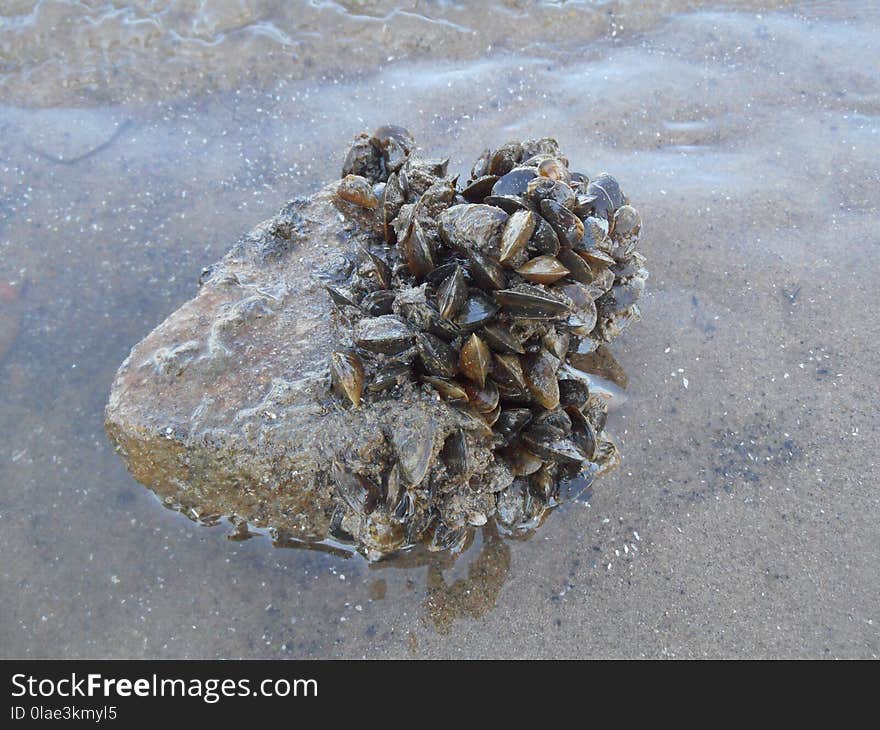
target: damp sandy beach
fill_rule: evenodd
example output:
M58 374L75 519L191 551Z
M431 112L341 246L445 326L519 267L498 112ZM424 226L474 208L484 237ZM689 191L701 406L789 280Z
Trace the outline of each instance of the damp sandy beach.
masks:
M880 498L876 478L880 411L876 287L880 267L880 12L873 2L570 2L412 3L403 11L390 2L43 2L12 0L0 14L0 545L0 657L303 658L876 657L880 651ZM355 134L387 122L406 125L430 156L450 156L450 171L464 173L478 153L513 138L555 136L577 170L613 172L643 216L641 247L652 273L639 305L643 316L610 347L629 377L626 403L608 419L623 465L598 481L591 501L563 506L528 540L507 540L488 525L465 554L376 563L314 551L273 548L269 539L229 540L229 526L203 527L168 509L131 477L104 434L103 413L114 372L135 344L196 292L199 273L256 224L340 175L342 150Z

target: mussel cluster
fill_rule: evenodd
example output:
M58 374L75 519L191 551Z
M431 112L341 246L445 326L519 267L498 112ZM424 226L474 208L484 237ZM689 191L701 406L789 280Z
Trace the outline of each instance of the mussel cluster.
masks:
M420 158L412 135L401 127L387 126L356 138L346 157L336 195L343 213L349 206L371 221L375 235L369 246L362 247L349 277L326 287L349 332L350 347L337 349L330 358L332 391L356 409L366 400L392 398L404 382L433 391L461 414L463 426L449 434L438 456L445 487L425 484L426 464L416 472L395 463L379 484L351 474L339 465L332 476L347 509L362 513L379 511L406 528L405 544L426 541L437 550L462 545L467 529L491 517L512 532L537 525L562 496L581 490L618 460L617 449L604 432L608 405L601 393L590 393L591 378L577 364L640 317L636 303L647 279L644 257L635 250L642 221L612 176L602 173L593 178L571 170L554 139L512 141L479 156L465 185L447 174L448 160ZM495 478L482 509L456 513L440 506L453 484L475 491L473 450L485 445L508 478Z

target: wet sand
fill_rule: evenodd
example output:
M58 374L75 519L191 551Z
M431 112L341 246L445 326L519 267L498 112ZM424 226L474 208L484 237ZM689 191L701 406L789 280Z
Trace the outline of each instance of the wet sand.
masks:
M245 79L223 55L161 45L181 18L155 14L156 37L125 53L110 42L96 61L94 36L68 35L65 67L44 62L36 51L47 23L23 1L19 21L0 28L0 161L0 539L6 551L0 570L0 657L876 657L879 652L880 500L875 484L878 413L876 348L880 331L871 285L880 274L880 148L879 15L868 3L781 3L772 13L701 3L662 3L648 14L625 2L562 8L603 21L564 39L559 18L524 24L514 5L499 3L498 37L477 17L426 4L419 19L370 3L372 20L335 4L332 17L274 17L288 38L308 38L311 66L273 39L271 10L213 18L231 60L272 42L270 59ZM102 411L114 372L133 344L194 293L199 271L293 195L308 193L338 174L340 149L353 134L387 121L406 124L426 150L449 153L453 169L511 137L555 135L578 169L614 172L644 217L642 244L652 273L641 306L643 317L612 348L629 375L628 401L608 425L623 452L623 466L597 483L591 503L558 510L530 541L506 541L488 530L459 561L401 561L383 566L321 553L273 549L267 539L229 542L226 529L200 527L165 509L128 475L103 434ZM364 50L342 69L329 39L337 19L361 30ZM182 77L167 85L147 59L159 49L172 54ZM392 31L379 57L375 15ZM71 27L90 33L79 10L68 9ZM520 28L522 34L498 46L503 29Z

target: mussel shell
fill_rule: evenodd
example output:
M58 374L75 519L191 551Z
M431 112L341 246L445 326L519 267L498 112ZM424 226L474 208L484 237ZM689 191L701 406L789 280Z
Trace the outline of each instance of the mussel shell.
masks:
M401 352L413 344L415 333L408 324L395 315L382 315L378 317L366 317L359 322L355 329L355 341L357 346L369 351L377 353L394 354Z
M576 380L564 379L558 381L560 396L560 404L566 407L571 406L581 410L587 404L590 395L588 385L583 380Z
M491 379L487 379L484 386L482 386L470 380L462 384L468 396L470 403L481 413L485 414L496 409L500 401L500 397L497 385Z
M511 215L519 211L531 210L531 204L525 199L519 196L511 195L497 195L493 194L485 197L483 203L500 209Z
M597 271L594 270L595 277L589 288L594 299L598 298L604 293L610 290L614 283L614 273L608 268L603 268Z
M576 500L588 500L593 493L592 486L595 479L596 470L595 466L565 476L559 481L558 488L559 499L569 502Z
M486 325L481 331L484 341L496 352L511 354L524 354L525 350L521 340L515 336L508 325L504 323Z
M456 268L461 267L462 263L458 258L447 258L446 262L436 267L429 275L425 277L425 281L436 286L440 285L455 272Z
M515 355L495 353L493 357L493 367L492 371L493 377L498 385L500 391L503 385L512 386L521 390L526 390L527 386L525 377L519 357Z
M399 503L401 499L404 489L400 481L399 466L395 463L388 471L385 478L385 487L384 500L386 509L393 512Z
M570 172L570 185L576 194L584 193L589 182L589 178L586 174L578 172Z
M438 216L438 230L443 241L450 247L466 254L473 250L497 256L499 251L502 232L509 217L504 211L494 206L482 204L459 204L445 210Z
M518 142L510 142L495 150L490 157L488 169L488 173L503 176L512 170L518 163L522 155L522 145Z
M528 164L528 157L529 158L538 157L559 156L560 152L558 142L554 138L548 137L526 140L521 143L522 149L522 158L527 161L521 164Z
M396 173L391 173L385 186L377 213L380 219L384 239L390 243L394 237L394 230L392 223L399 213L402 207L406 202L406 194L399 177Z
M371 382L366 388L371 392L379 392L387 390L401 384L402 379L410 377L411 367L409 363L392 361L384 364L378 368Z
M521 196L525 194L528 188L529 183L537 174L536 169L531 167L518 167L498 178L491 190L491 195L496 196Z
M485 289L504 289L507 285L507 277L503 269L494 259L489 256L476 251L470 251L468 255L467 269L471 277L477 284Z
M381 493L378 487L370 480L362 475L354 473L339 462L334 461L331 467L331 475L336 493L349 508L356 513L364 515L369 514L375 509L381 498Z
M469 398L465 390L460 383L435 376L423 376L420 381L434 388L444 400L453 401L468 402Z
M472 290L459 313L454 320L455 325L463 332L468 333L473 332L488 323L495 315L498 310L498 305L478 290Z
M456 265L452 274L441 283L437 291L437 303L440 316L448 320L454 318L461 310L467 300L468 288L461 267Z
M581 250L577 252L579 256L583 258L588 265L595 271L615 265L616 263L615 259L605 252L598 248L593 247L588 249Z
M545 503L552 504L555 498L557 490L556 477L552 465L545 464L529 477L529 489L533 496Z
M526 387L510 383L497 382L501 402L505 407L530 405L535 401Z
M570 186L561 180L556 180L546 177L540 176L530 180L527 188L526 195L533 205L539 208L541 200L547 199L552 200L565 207L572 210L576 202L576 195Z
M587 460L585 455L581 450L578 445L569 439L559 438L551 428L543 425L531 425L522 432L520 437L527 448L542 458L554 461L562 465L573 466L578 466Z
M625 282L614 285L609 291L597 300L596 304L604 314L614 314L622 312L632 306L639 298L644 288L645 284L644 280L638 277L634 277Z
M433 454L434 442L438 428L431 420L409 428L405 425L398 425L390 436L396 453L402 482L410 487L419 485L424 479L430 466Z
M597 305L593 300L589 288L578 282L570 282L556 285L553 289L566 297L572 303L571 314L565 323L565 327L573 334L582 337L587 337L595 327L597 320Z
M337 196L341 199L361 207L369 209L376 209L379 205L379 201L374 192L372 182L363 177L358 175L348 174L340 182L337 188Z
M572 422L570 417L565 410L559 408L555 408L551 410L543 410L534 418L533 425L540 426L545 429L548 435L552 435L555 438L565 438L571 434L572 426Z
M463 197L470 203L481 203L485 197L492 194L493 187L500 178L496 175L485 175L470 182L462 191Z
M542 348L538 353L529 353L522 358L522 368L528 389L537 402L547 409L552 409L559 405L560 395L556 373L559 366L559 360Z
M470 178L474 180L484 177L488 175L490 161L492 155L491 151L487 147L477 159L471 169ZM498 177L497 175L493 177Z
M340 397L344 397L351 401L355 408L359 407L364 387L365 374L362 362L356 354L343 352L332 352L330 360L330 371L332 388Z
M611 228L611 233L612 237L621 238L639 234L641 224L641 218L639 212L633 207L629 205L623 205L615 211L613 218Z
M386 168L390 171L397 171L402 167L411 151L415 148L415 141L410 132L404 128L396 125L384 125L375 130L370 140L383 156Z
M430 274L434 267L433 254L431 244L421 225L418 221L413 221L410 231L399 244L399 248L410 271L414 276L420 279Z
M482 411L480 412L485 421L486 421L487 425L491 427L495 425L500 415L501 411L501 406L499 401L499 404L495 406L495 408L489 411L484 412Z
M516 270L516 272L528 281L533 283L549 285L568 275L569 271L560 260L551 256L543 255L531 259Z
M330 296L332 301L339 307L348 306L357 307L358 304L354 295L350 290L330 285L326 285L325 288Z
M524 427L532 421L533 415L530 409L526 408L509 408L502 410L495 424L495 429L507 442L511 442L519 433Z
M449 342L462 334L460 328L452 321L442 318L438 311L426 302L408 302L400 305L400 312L407 321L417 329L429 332Z
M448 551L457 552L463 549L468 540L469 532L465 527L451 527L442 522L438 522L433 525L428 540L423 540L428 551L433 552Z
M571 437L590 462L596 459L598 444L598 438L595 430L592 424L584 415L580 409L572 406L566 409L566 410L572 421Z
M390 267L384 260L365 247L361 247L360 250L370 264L375 275L376 281L380 288L387 289L390 287L392 274Z
M428 218L433 220L451 205L458 194L456 179L441 178L432 183L417 200L417 209L420 219Z
M545 177L567 183L571 180L570 175L566 162L560 158L548 157L539 163L537 169L539 175Z
M543 459L519 444L506 448L503 453L510 467L511 473L517 476L526 476L536 473L543 465Z
M535 230L530 241L530 246L540 253L547 255L556 256L560 250L560 242L556 233L550 224L542 217L538 216Z
M571 248L575 247L584 235L584 223L575 213L553 200L541 200L540 206L541 214L553 228L559 239L561 246Z
M416 333L416 343L421 363L428 374L446 378L452 378L458 373L459 367L457 354L453 348L441 339L426 332Z
M537 222L537 216L530 211L516 211L508 220L502 233L499 261L502 265L513 266L522 258L522 254L535 229Z
M370 142L368 135L360 134L355 139L347 152L343 165L342 172L343 177L350 174L362 176L374 182L384 179L385 175L380 153Z
M607 402L603 396L593 396L588 401L586 406L583 410L585 417L589 420L593 427L595 433L600 434L605 428L607 420L608 410Z
M497 291L493 293L495 299L505 312L515 319L552 320L565 318L571 313L567 304L548 296L542 290L518 290L509 289Z
M392 305L396 295L392 290L384 289L380 289L365 295L360 304L361 309L367 314L371 316L378 316L392 313Z
M461 347L460 356L460 369L466 377L484 387L491 364L491 350L477 334L473 333Z
M472 459L471 452L465 432L462 428L457 428L448 436L440 453L440 458L452 476L465 476L472 470Z
M585 260L575 252L569 249L564 249L559 252L558 258L568 270L572 280L586 284L592 283L595 278L595 274Z
M616 179L607 173L601 173L588 184L585 196L589 199L590 213L610 220L617 209L625 204L626 200Z
M569 350L571 337L567 332L559 331L554 327L549 327L547 331L541 339L542 345L553 355L559 360L563 359Z

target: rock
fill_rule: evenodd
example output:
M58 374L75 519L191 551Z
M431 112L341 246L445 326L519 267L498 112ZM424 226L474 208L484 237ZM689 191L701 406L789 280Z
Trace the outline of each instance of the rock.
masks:
M156 492L165 503L200 521L215 521L221 516L274 530L277 541L323 541L330 536L336 510L342 505L331 476L335 461L379 485L400 448L407 449L402 464L407 483L427 485L432 478L421 442L427 437L436 450L462 418L428 389L405 383L398 397L352 410L330 393L328 361L341 336L334 324L333 308L323 286L352 264L350 260L370 235L369 211L346 209L343 223L335 196L336 184L331 184L311 198L294 200L278 214L242 238L222 260L208 270L198 293L134 347L115 377L105 415L107 432L135 478ZM372 557L379 557L392 530L378 512L344 520L353 544ZM407 436L406 424L414 424L414 434ZM326 245L338 240L339 249Z

